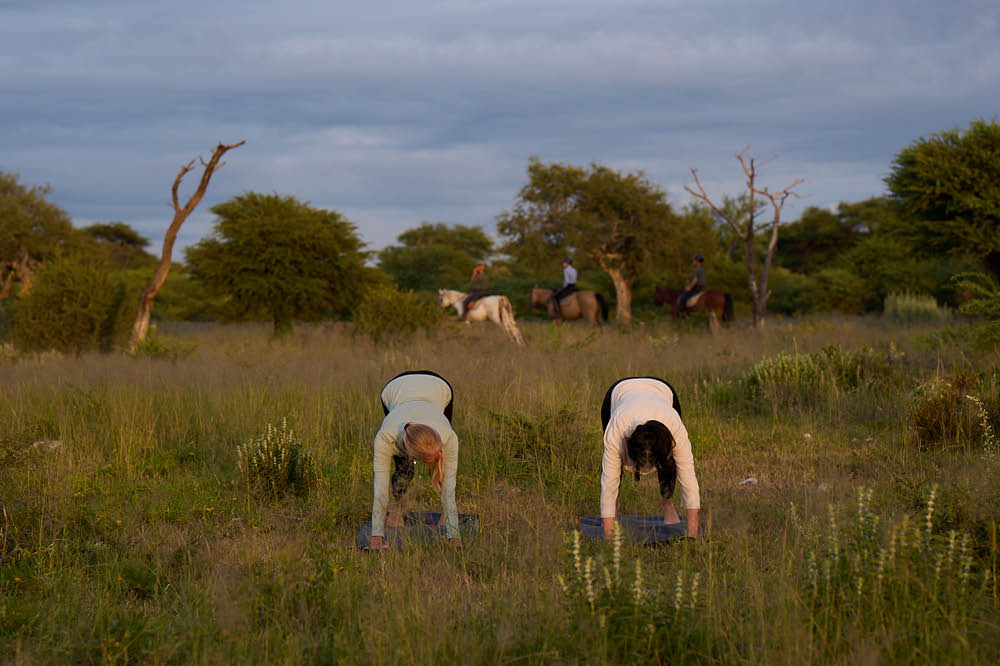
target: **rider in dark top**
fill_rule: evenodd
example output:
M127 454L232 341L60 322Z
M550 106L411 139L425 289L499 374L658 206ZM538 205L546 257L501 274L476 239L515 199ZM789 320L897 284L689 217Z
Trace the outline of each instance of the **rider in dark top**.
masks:
M705 289L706 279L706 274L703 266L704 258L702 254L698 253L693 256L692 261L693 265L692 276L678 299L679 310L682 312L686 309L687 302L691 297Z

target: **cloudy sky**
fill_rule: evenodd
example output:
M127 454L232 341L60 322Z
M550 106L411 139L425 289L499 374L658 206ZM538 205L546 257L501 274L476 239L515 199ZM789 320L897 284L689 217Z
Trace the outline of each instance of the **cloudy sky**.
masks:
M877 195L895 152L921 136L1000 114L1000 4L996 0L786 1L684 0L558 0L341 2L326 0L170 0L0 0L0 170L19 173L23 184L50 183L52 200L67 210L78 225L121 219L153 239L157 249L170 216L169 187L180 166L219 143L247 139L213 180L205 200L182 230L180 243L187 246L211 231L209 206L245 191L280 192L347 215L374 249L392 243L399 232L425 221L480 225L492 232L496 214L511 207L524 180L527 157L580 164L598 162L623 170L642 170L682 206L693 166L712 195L739 193L742 177L733 155L748 142L759 157L778 156L764 170L763 182L777 188L800 176L807 198L791 205L789 220L806 205L829 206Z

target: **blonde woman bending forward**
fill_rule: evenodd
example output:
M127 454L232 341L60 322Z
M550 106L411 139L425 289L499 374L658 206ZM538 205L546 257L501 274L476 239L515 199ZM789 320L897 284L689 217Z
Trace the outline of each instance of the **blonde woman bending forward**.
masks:
M402 499L414 475L416 462L426 463L430 470L432 486L440 495L442 506L441 524L445 526L448 539L453 543L460 543L458 516L455 494L458 459L458 438L451 426L454 394L448 382L435 373L428 371L411 371L399 375L388 382L381 392L382 407L386 415L374 439L374 485L372 514L371 549L385 548L384 535L385 527L402 527Z
M621 480L626 470L634 474L636 481L642 475L657 471L665 524L675 524L681 521L672 501L675 483L680 483L682 508L686 511L686 537L698 538L700 497L689 436L681 419L679 402L671 386L661 379L650 377L631 377L619 380L608 389L602 405L602 423L604 430L600 506L604 536L610 537L613 529Z

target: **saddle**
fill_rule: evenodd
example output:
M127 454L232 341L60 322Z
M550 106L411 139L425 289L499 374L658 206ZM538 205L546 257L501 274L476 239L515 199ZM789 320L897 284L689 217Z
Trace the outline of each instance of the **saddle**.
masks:
M466 306L468 310L473 309L480 300L491 295L489 294L484 294L484 295L473 298L468 301Z

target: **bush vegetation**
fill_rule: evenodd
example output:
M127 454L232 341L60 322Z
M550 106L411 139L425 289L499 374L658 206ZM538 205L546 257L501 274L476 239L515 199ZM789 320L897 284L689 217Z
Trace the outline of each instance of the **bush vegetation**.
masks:
M358 330L369 337L374 343L391 342L406 342L412 339L415 334L422 330L429 331L443 319L443 312L428 294L416 293L410 290L401 290L387 284L381 284L373 287L367 291L355 311L353 319Z
M268 424L263 434L236 448L239 469L245 489L269 499L280 498L288 494L304 497L316 482L316 465L314 457L287 426L287 421L283 419L280 430Z

